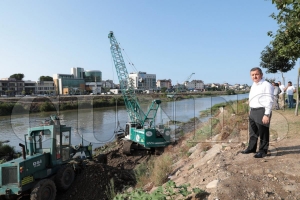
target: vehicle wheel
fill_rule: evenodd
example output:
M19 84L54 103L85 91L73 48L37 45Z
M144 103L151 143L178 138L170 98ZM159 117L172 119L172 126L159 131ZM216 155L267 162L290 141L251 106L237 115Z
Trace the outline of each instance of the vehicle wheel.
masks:
M61 167L55 177L55 183L59 191L64 191L68 189L71 185L73 182L75 178L75 173L73 169L70 165L65 165Z
M40 180L34 187L31 193L30 198L32 200L55 200L56 194L56 189L55 185L53 181L49 179L42 179L44 180Z

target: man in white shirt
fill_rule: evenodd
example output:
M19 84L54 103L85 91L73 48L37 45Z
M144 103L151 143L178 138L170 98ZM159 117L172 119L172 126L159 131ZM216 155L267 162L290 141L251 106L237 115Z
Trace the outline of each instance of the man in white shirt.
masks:
M294 101L293 96L296 91L295 87L293 86L291 80L290 82L289 80L288 85L284 90L287 94L288 98L289 108L293 108Z
M284 90L285 88L283 84L282 85L280 81L278 81L279 87L281 91L281 93L279 93L279 102L278 100L279 105L279 109L284 109L285 101L285 94Z
M249 95L249 105L250 109L249 120L249 146L244 150L240 153L247 154L251 153L255 153L254 158L261 158L266 156L268 152L269 142L269 128L271 116L271 112L273 101L273 94L274 90L271 84L263 79L263 74L261 69L257 67L250 70L250 75L253 81L253 83ZM256 152L257 146L258 136L260 139L259 150L257 153Z

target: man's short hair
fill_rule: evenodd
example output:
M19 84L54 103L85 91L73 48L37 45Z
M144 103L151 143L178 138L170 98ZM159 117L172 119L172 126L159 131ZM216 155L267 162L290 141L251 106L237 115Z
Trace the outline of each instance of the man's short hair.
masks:
M290 81L287 82L292 84L292 82Z
M263 74L261 69L259 67L255 67L251 69L250 72L255 71L259 71L260 74Z

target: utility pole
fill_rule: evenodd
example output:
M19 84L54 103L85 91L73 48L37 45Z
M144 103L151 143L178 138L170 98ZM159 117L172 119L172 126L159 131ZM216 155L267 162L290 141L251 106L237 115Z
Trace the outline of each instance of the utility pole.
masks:
M96 76L95 77L95 93L97 96L98 91L97 87Z

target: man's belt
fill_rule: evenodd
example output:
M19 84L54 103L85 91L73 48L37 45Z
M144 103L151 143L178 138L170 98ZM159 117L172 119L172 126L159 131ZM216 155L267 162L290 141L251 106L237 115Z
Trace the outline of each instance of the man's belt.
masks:
M256 108L249 108L252 110L260 110L265 108L263 107L260 107Z

